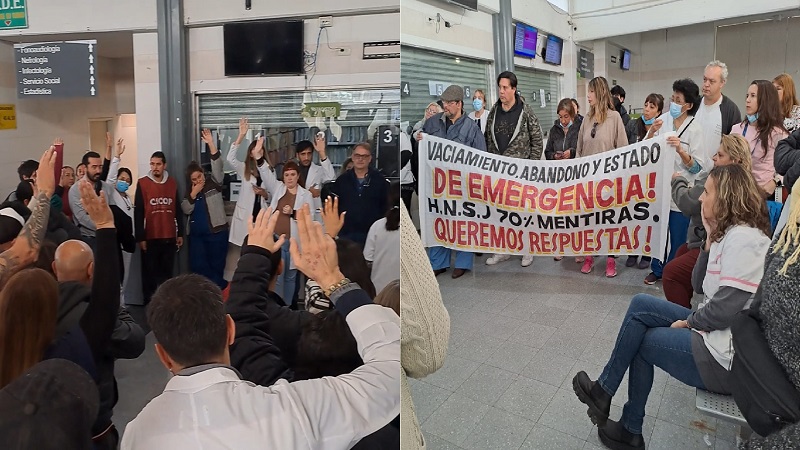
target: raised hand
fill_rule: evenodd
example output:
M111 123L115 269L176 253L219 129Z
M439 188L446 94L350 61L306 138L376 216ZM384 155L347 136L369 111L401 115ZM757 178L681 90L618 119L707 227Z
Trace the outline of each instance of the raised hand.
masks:
M239 135L240 137L244 137L249 129L249 123L248 119L243 117L244 118L240 118L239 123Z
M281 235L277 241L274 240L274 232L278 217L278 214L273 214L272 207L265 210L261 209L254 222L248 221L248 244L262 248L274 253L280 250L285 241L285 236Z
M206 128L202 130L201 135L202 140L209 146L210 153L213 155L218 152L215 141L212 134L210 130Z
M49 199L55 191L55 176L54 169L56 161L56 155L54 146L51 146L42 156L39 162L39 168L36 172L35 182L35 186L40 193L45 193Z
M334 197L333 199L329 196L325 201L322 211L322 216L325 232L328 236L335 238L343 227L346 211L339 214L338 201L338 197Z
M257 138L257 142L252 152L253 153L253 157L257 160L263 158L264 154L264 144L265 140L264 136L261 136Z
M116 148L116 154L117 158L121 158L121 157L124 152L126 148L124 144L124 140L120 137L117 141Z
M107 203L104 191L98 196L95 192L92 183L87 180L81 180L79 186L81 197L81 203L95 225L97 229L106 228L114 228L114 224L113 215Z
M290 240L290 250L292 261L298 269L311 279L316 281L324 290L345 278L339 269L335 240L323 232L322 226L311 219L309 207L306 203L297 213L297 219L298 237L292 236ZM299 243L303 243L301 252Z
M315 137L314 143L314 148L319 154L321 160L326 159L326 138L324 132L319 132Z

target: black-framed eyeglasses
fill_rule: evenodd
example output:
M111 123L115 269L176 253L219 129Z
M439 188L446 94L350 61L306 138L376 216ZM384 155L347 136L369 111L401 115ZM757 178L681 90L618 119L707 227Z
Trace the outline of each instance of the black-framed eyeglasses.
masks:
M595 138L598 125L599 125L598 122L595 122L592 127L591 134L591 138Z

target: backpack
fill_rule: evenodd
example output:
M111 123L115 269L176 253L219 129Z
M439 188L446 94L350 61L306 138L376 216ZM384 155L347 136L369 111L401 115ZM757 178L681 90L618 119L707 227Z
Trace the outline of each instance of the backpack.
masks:
M751 429L762 436L767 436L780 430L787 425L800 422L800 393L786 375L782 366L770 349L761 328L762 320L756 303L751 308L737 313L731 328L734 351L731 370L731 389L736 403Z

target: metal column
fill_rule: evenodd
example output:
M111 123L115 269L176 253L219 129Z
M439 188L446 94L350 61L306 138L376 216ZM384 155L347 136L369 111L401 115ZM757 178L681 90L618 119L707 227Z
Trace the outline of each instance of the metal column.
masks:
M187 188L183 173L191 158L192 153L191 112L188 88L187 49L186 45L187 33L183 24L183 15L182 0L157 0L157 16L160 105L161 129L161 149L167 157L167 169L170 175L174 177L179 187L179 197L185 193ZM176 273L182 273L188 271L188 248L184 247L179 255Z
M514 55L514 31L512 13L511 0L500 0L499 4L500 8L500 12L492 16L494 33L495 68L498 76L502 71L514 71L514 65L513 59Z

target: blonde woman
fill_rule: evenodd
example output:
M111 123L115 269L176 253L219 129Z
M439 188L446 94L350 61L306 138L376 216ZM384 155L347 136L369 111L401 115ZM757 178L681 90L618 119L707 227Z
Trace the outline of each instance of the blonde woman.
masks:
M412 130L412 135L415 139L420 140L421 138L419 134L422 130L422 128L426 120L435 115L444 112L443 108L436 102L430 102L426 107L424 114L424 118L417 122L414 126Z
M581 124L576 147L576 154L577 158L601 153L628 145L625 128L620 115L614 108L607 80L603 77L596 77L589 82L587 96L590 107L587 115ZM594 264L594 256L578 257L575 262L582 263L581 273L587 274L592 271ZM606 264L606 276L610 278L617 275L615 257L608 256Z
M784 126L789 134L800 127L800 102L797 97L795 85L791 76L785 73L783 73L774 78L773 83L777 90L779 100L781 104L781 109L784 115Z
M691 300L694 293L692 285L692 271L698 259L703 239L703 227L702 223L700 197L703 192L707 174L703 175L695 181L693 185L682 175L676 171L672 179L672 198L682 214L690 218L686 242L678 248L674 259L664 266L662 282L665 296L671 302L691 309ZM723 135L720 147L712 158L715 167L733 164L742 166L747 172L751 174L752 167L750 150L748 142L741 135Z
M587 405L590 418L597 424L599 440L608 448L645 449L642 427L647 399L653 384L654 367L659 367L686 385L722 394L731 394L730 368L733 355L731 326L737 313L750 305L761 280L769 244L770 224L766 204L753 177L741 165L727 165L713 168L706 180L705 189L701 197L703 226L707 237L693 274L693 283L697 292L702 292L705 298L696 311L669 302L664 299L645 294L636 295L630 303L609 361L595 382L582 370L573 379L573 388L580 401ZM626 372L629 372L628 398L619 421L609 420L612 397L617 393Z
M469 113L467 117L474 121L479 125L482 134L485 134L488 112L485 108L486 106L486 100L484 91L480 89L475 89L472 99L473 103L472 104L474 111Z

